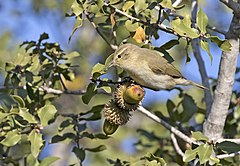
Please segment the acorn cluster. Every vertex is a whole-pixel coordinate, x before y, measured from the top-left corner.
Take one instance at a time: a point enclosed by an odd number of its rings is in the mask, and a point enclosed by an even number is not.
[[[106,134],[112,134],[117,130],[118,126],[126,124],[129,120],[131,116],[132,111],[136,110],[139,106],[144,97],[145,93],[144,89],[139,85],[137,85],[131,82],[125,82],[123,83],[118,85],[115,92],[114,93],[114,98],[107,103],[104,108],[103,111],[105,118],[103,129]]]

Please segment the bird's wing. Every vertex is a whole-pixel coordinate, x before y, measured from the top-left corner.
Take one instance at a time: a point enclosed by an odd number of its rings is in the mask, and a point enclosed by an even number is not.
[[[169,63],[168,62],[165,58],[160,55],[156,54],[155,52],[151,52],[151,53],[147,58],[149,59],[149,63],[148,64],[150,69],[156,74],[162,74],[171,76],[175,78],[183,78],[182,74],[181,74],[176,67]]]

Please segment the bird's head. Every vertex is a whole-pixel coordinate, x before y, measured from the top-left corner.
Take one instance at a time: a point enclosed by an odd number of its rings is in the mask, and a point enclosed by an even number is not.
[[[129,63],[132,59],[133,57],[134,59],[134,50],[138,48],[139,47],[135,45],[128,43],[130,44],[124,44],[122,45],[115,51],[112,62],[110,63],[109,67],[113,66],[117,66],[122,68],[124,69]]]

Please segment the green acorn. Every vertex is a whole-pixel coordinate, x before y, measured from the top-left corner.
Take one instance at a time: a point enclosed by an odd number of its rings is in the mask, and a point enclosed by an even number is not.
[[[117,129],[119,125],[113,124],[111,123],[107,120],[105,120],[103,126],[103,130],[106,135],[110,135],[114,133]]]
[[[136,85],[128,82],[118,86],[114,94],[114,98],[116,102],[119,107],[125,110],[133,111],[136,110],[141,103],[142,100],[145,94],[145,91],[138,85]]]

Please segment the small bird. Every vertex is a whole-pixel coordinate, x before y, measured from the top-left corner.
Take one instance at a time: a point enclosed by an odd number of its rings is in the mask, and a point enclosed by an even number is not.
[[[117,66],[121,68],[128,73],[129,76],[137,83],[145,87],[153,90],[158,91],[162,89],[171,89],[178,85],[193,85],[198,87],[202,89],[208,89],[203,86],[192,81],[186,79],[178,70],[175,66],[170,63],[163,57],[162,57],[160,52],[152,50],[145,48],[141,48],[133,44],[123,44],[115,51],[113,61],[110,63],[109,67],[113,66]]]

